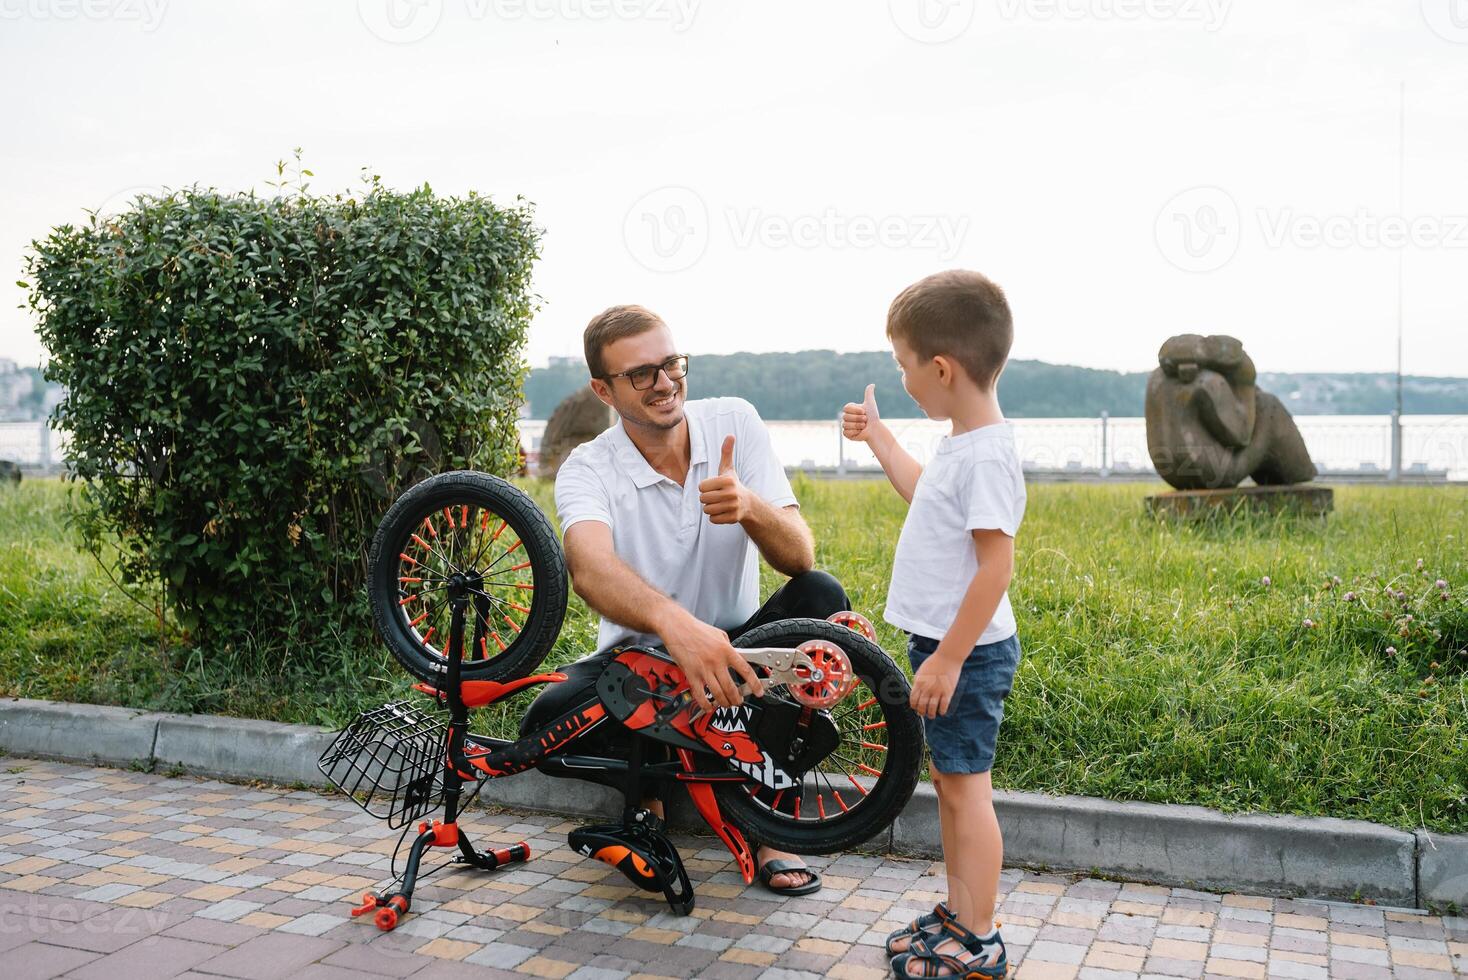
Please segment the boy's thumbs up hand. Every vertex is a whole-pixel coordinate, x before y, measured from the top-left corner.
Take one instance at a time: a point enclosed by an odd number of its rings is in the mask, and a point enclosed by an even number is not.
[[[734,464],[735,435],[726,436],[722,445],[720,461],[717,475],[704,480],[699,484],[700,498],[704,511],[713,524],[736,524],[750,516],[750,492],[739,480]]]
[[[842,420],[843,434],[845,438],[855,441],[867,442],[874,435],[876,423],[880,421],[875,395],[875,384],[868,384],[865,390],[863,402],[859,404],[855,403],[848,403],[843,407]]]

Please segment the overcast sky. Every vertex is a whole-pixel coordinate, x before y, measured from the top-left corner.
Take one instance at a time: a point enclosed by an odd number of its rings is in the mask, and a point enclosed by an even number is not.
[[[687,352],[882,348],[885,307],[904,285],[941,267],[976,267],[1006,286],[1017,318],[1016,356],[1132,371],[1153,366],[1160,341],[1179,331],[1238,335],[1262,371],[1377,371],[1395,367],[1398,257],[1405,257],[1406,369],[1413,374],[1468,374],[1468,0],[435,0],[0,0],[0,83],[7,95],[0,168],[0,278],[11,302],[0,304],[0,354],[33,365],[44,355],[15,281],[28,241],[92,208],[116,209],[134,192],[191,184],[263,189],[275,161],[300,145],[320,191],[349,187],[367,165],[393,186],[530,198],[545,232],[529,358],[580,353],[580,332],[591,315],[611,303],[640,302],[664,314]],[[1398,84],[1406,82],[1406,204],[1397,205]]]

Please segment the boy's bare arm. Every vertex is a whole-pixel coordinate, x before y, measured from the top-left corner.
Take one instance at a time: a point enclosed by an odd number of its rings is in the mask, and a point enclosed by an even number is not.
[[[948,711],[965,660],[992,619],[1010,582],[1013,568],[1013,539],[999,530],[974,530],[973,535],[979,566],[966,591],[955,619],[935,650],[914,675],[910,700],[915,711],[927,718],[934,718]]]
[[[910,503],[918,480],[924,468],[915,458],[899,445],[894,433],[878,418],[872,437],[868,439],[868,444],[881,465],[889,481],[902,498]]]
[[[866,387],[863,404],[849,403],[844,406],[842,420],[844,438],[866,442],[873,452],[895,490],[910,504],[918,478],[922,472],[922,466],[898,444],[895,436],[881,419],[876,404],[873,383]]]
[[[961,602],[953,623],[935,651],[934,656],[947,658],[961,663],[973,648],[992,619],[1009,586],[1013,573],[1014,539],[996,528],[972,531],[978,564],[978,568]]]

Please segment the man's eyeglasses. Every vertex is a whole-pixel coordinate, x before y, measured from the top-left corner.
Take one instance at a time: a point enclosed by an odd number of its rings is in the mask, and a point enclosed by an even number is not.
[[[688,369],[688,355],[677,355],[659,364],[642,365],[631,370],[603,376],[603,380],[610,381],[619,377],[627,377],[635,390],[647,390],[654,386],[659,372],[666,373],[670,381],[679,381],[686,376]]]

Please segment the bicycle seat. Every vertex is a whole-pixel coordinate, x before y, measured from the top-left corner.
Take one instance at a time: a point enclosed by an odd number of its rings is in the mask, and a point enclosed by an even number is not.
[[[461,682],[461,694],[464,705],[468,708],[482,707],[495,702],[528,686],[544,683],[558,683],[567,680],[567,675],[555,671],[555,673],[533,675],[506,683],[470,680]],[[443,701],[448,698],[445,692],[425,683],[413,684],[414,689]]]

